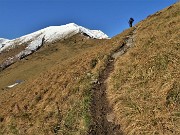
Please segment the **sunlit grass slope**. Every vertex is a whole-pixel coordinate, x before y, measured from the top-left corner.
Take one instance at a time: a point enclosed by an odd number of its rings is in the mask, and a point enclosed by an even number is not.
[[[116,114],[118,123],[120,123],[123,130],[125,134],[138,135],[140,134],[145,135],[161,134],[168,135],[180,135],[180,2],[150,16],[146,19],[138,24],[137,27],[135,39],[135,47],[130,49],[127,53],[118,59],[115,65],[115,69],[109,80],[109,84],[108,97],[110,102],[113,107]]]
[[[1,72],[0,73],[0,135],[19,135],[49,135],[56,134],[71,135],[87,134],[89,126],[92,122],[90,112],[91,97],[92,93],[91,89],[94,82],[96,82],[108,62],[109,56],[116,50],[123,45],[127,36],[135,29],[132,28],[108,40],[104,40],[90,39],[80,34],[74,36],[63,41],[59,41],[50,45],[47,44],[35,53],[17,62]],[[108,81],[108,89],[107,93],[109,101],[113,107],[117,120],[125,134],[142,134],[146,135],[157,134],[176,135],[180,134],[180,79],[179,75],[180,63],[180,22],[180,2],[170,7],[150,16],[145,20],[137,24],[135,40],[133,48],[129,49],[127,53],[120,57],[115,62],[115,68]],[[20,85],[10,89],[5,88],[17,80],[25,80]],[[12,54],[9,51],[9,54],[1,54],[0,62]]]
[[[79,34],[63,41],[60,41],[51,45],[47,45],[39,50],[39,51],[9,67],[0,73],[0,96],[1,94],[0,103],[0,134],[42,135],[61,134],[65,135],[74,134],[72,135],[86,134],[91,123],[90,106],[92,93],[91,92],[92,83],[96,81],[101,73],[101,72],[105,67],[108,61],[109,56],[123,44],[125,38],[132,30],[133,28],[126,31],[110,40],[103,40],[91,39]],[[24,82],[11,89],[7,89],[6,86],[15,82],[17,80],[24,80]]]

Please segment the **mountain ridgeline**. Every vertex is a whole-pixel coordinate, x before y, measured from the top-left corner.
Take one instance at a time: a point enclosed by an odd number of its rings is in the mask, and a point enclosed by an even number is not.
[[[3,70],[7,67],[11,65],[17,61],[31,54],[36,51],[46,43],[46,44],[50,44],[56,42],[60,40],[64,40],[78,33],[84,34],[85,35],[91,38],[102,39],[108,38],[108,36],[99,30],[90,30],[81,26],[79,26],[73,23],[70,23],[70,24],[59,26],[51,26],[33,33],[29,34],[13,40],[9,40],[1,38],[0,41],[0,53],[7,53],[5,54],[9,57],[4,57],[0,62],[2,62],[0,65],[0,69]],[[11,52],[17,50],[16,55],[11,55]],[[16,48],[21,48],[20,50]],[[10,54],[10,56],[8,55],[6,54]]]
[[[60,26],[52,26],[16,39],[11,40],[0,38],[0,106],[0,135],[7,135],[11,134],[24,135],[62,135],[97,135],[123,135],[140,134],[150,135],[155,134],[176,135],[180,134],[180,63],[180,2],[155,13],[131,28],[110,39],[103,32],[95,30],[90,30],[72,23]]]

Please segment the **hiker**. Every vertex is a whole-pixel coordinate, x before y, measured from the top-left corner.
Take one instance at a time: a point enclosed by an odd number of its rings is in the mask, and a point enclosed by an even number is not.
[[[129,20],[129,26],[132,27],[132,23],[135,21],[133,20],[135,19],[131,18]]]

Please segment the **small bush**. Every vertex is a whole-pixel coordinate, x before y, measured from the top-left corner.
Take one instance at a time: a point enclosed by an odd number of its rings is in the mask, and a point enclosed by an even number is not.
[[[35,98],[36,102],[38,102],[42,99],[41,95],[37,95]]]
[[[180,84],[176,82],[173,84],[173,86],[169,92],[167,93],[166,102],[167,105],[173,104],[180,105]]]
[[[9,128],[11,132],[12,133],[16,135],[18,134],[17,125],[13,123],[12,122],[9,126]]]
[[[77,120],[75,116],[79,117],[78,116],[79,114],[77,113],[80,113],[76,110],[79,108],[74,107],[73,109],[68,112],[66,118],[65,119],[65,123],[64,124],[67,129],[72,131],[73,130],[78,130],[76,128]]]
[[[30,113],[24,112],[24,114],[23,112],[21,116],[24,118],[25,118],[29,119],[30,117]]]
[[[90,65],[91,68],[95,68],[96,64],[97,66],[98,60],[96,59],[92,59]]]
[[[53,129],[54,133],[57,134],[60,129],[60,125],[58,124],[56,124]]]
[[[4,118],[5,117],[0,116],[0,122],[3,122]]]

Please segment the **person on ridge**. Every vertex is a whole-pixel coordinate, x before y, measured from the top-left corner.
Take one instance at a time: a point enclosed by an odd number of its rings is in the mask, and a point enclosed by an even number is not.
[[[135,19],[131,18],[129,20],[129,26],[132,27],[132,23],[135,21],[133,20]]]

